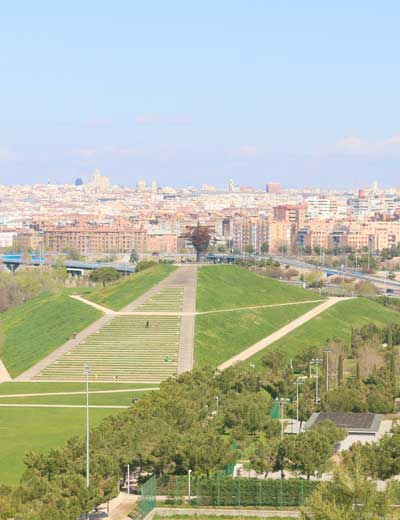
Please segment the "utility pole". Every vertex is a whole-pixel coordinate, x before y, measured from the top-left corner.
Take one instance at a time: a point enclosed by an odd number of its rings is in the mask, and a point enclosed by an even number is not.
[[[84,372],[86,380],[86,487],[89,488],[90,484],[90,438],[89,403],[89,381],[90,367],[87,363],[84,367]]]
[[[331,350],[333,349],[327,348],[322,352],[326,353],[326,390],[328,393],[329,389],[329,353],[333,351]]]

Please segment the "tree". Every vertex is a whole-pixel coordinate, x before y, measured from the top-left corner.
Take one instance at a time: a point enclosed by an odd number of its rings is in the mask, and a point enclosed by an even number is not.
[[[198,221],[197,226],[193,227],[186,236],[191,242],[196,251],[197,258],[197,262],[199,262],[202,254],[206,251],[209,245],[211,240],[211,236],[210,227],[201,225]]]
[[[320,483],[317,489],[306,501],[305,505],[302,509],[302,520],[389,520],[397,517],[397,511],[392,507],[393,503],[389,491],[378,491],[376,483],[366,479],[363,475],[360,462],[356,461],[355,465],[350,469],[335,469],[332,481]]]
[[[265,477],[272,471],[276,468],[278,455],[279,443],[278,439],[269,439],[264,436],[262,436],[257,442],[253,452],[250,457],[251,468],[255,470],[259,473],[263,473]]]
[[[134,248],[131,252],[129,260],[130,263],[138,263],[139,261],[139,255],[135,249]]]
[[[220,244],[219,246],[218,244],[217,251],[220,253],[225,253],[226,251],[226,247],[222,244]]]
[[[136,264],[135,271],[138,272],[142,271],[149,268],[153,267],[157,265],[157,263],[151,260],[142,260]]]
[[[77,249],[71,246],[70,246],[63,248],[62,252],[66,255],[66,259],[68,260],[72,260],[76,261],[81,260],[82,257]]]
[[[254,246],[250,244],[245,247],[245,252],[249,254],[253,254],[255,251],[254,247],[252,247]]]
[[[333,453],[333,447],[329,437],[316,429],[313,429],[306,432],[300,433],[294,437],[287,437],[285,442],[286,450],[286,458],[288,459],[290,467],[301,474],[306,475],[308,480],[313,473],[320,472],[325,469],[327,462]]]
[[[119,272],[115,268],[111,267],[102,267],[93,270],[90,274],[90,280],[97,282],[101,282],[104,288],[107,283],[118,280],[120,276]]]
[[[344,374],[343,361],[343,355],[341,354],[339,354],[338,361],[338,384],[341,385],[343,381]]]
[[[261,245],[261,253],[266,254],[269,252],[269,246],[268,242],[263,242]]]

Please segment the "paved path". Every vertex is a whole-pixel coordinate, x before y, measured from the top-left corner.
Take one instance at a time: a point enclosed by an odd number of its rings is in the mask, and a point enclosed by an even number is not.
[[[337,297],[329,299],[323,303],[289,323],[280,329],[263,339],[253,345],[220,365],[219,364],[218,370],[223,370],[233,365],[238,362],[243,361],[247,359],[288,334],[294,330],[317,316],[337,303],[337,302],[346,300],[351,298],[335,298]]]
[[[0,359],[0,383],[5,382],[13,380],[12,379],[8,371],[2,361]]]
[[[286,510],[282,511],[278,510],[258,509],[226,508],[207,508],[203,507],[195,508],[180,508],[156,507],[146,518],[145,520],[152,520],[153,516],[168,517],[178,515],[193,516],[197,518],[208,516],[231,516],[232,519],[240,517],[279,518],[300,518],[300,511],[292,510]]]
[[[0,407],[8,407],[8,408],[12,407],[23,408],[86,408],[86,405],[77,405],[55,404],[33,404],[15,403],[17,404],[9,403],[0,403]],[[94,409],[92,408],[99,409],[127,409],[131,407],[127,405],[89,405],[89,408]]]
[[[33,393],[11,394],[0,394],[0,398],[11,398],[15,397],[19,398],[24,397],[31,397],[54,396],[59,396],[82,395],[86,395],[86,391],[75,391],[71,392],[55,392]],[[89,391],[89,395],[96,394],[125,393],[149,391],[159,390],[159,387],[154,387],[152,388],[126,389],[111,390],[107,390]]]
[[[98,304],[94,302],[79,295],[70,295],[70,297],[94,308],[101,311],[105,314],[109,314],[114,315],[118,314],[118,312],[104,306]]]
[[[246,310],[250,310],[264,308],[269,308],[286,306],[306,304],[313,303],[325,302],[327,299],[319,299],[317,300],[311,300],[291,302],[272,304],[264,304],[260,305],[243,307],[223,309],[197,312],[196,315],[200,315],[220,313]]]
[[[121,492],[118,496],[109,502],[109,514],[107,514],[107,504],[100,505],[98,509],[98,513],[91,513],[89,516],[89,520],[98,520],[102,519],[119,520],[132,520],[127,516],[133,509],[135,504],[138,500],[138,495],[131,494],[129,495],[126,493]]]
[[[14,381],[30,381],[44,369],[49,365],[53,363],[63,355],[68,352],[88,337],[96,332],[112,320],[114,316],[111,314],[106,314],[83,330],[77,334],[76,338],[71,339],[61,346],[45,357],[32,367],[18,376]]]

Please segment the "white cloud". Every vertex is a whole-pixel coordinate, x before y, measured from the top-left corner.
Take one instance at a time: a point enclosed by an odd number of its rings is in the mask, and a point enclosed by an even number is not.
[[[360,138],[355,136],[349,136],[339,140],[336,144],[336,148],[341,151],[351,153],[361,153],[365,154],[372,153],[383,153],[396,151],[400,151],[400,135],[394,135],[385,139],[369,140]]]

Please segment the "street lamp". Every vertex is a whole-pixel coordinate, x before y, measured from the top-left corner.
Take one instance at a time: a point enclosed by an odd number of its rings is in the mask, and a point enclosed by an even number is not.
[[[90,365],[86,364],[84,367],[84,371],[86,383],[86,487],[89,488],[90,484],[90,433],[89,410],[89,383]]]
[[[129,496],[130,492],[130,464],[128,464],[127,467],[127,493]]]
[[[219,397],[217,396],[215,397],[216,405],[216,413],[218,413],[219,407]]]
[[[296,386],[296,421],[298,424],[299,420],[299,385],[303,384],[303,380],[299,378],[297,378],[295,382]]]
[[[328,348],[326,348],[322,351],[325,353],[326,353],[326,390],[328,393],[329,389],[329,353],[332,352],[332,349]]]
[[[316,379],[315,398],[315,403],[318,404],[319,402],[318,388],[319,380],[319,374],[318,367],[321,363],[321,359],[317,358],[311,360],[311,363],[315,365],[316,369],[316,373],[315,377]]]
[[[290,402],[290,399],[286,398],[278,398],[278,403],[280,408],[281,414],[281,439],[283,439],[284,433],[284,414],[283,412],[284,404],[286,404]]]
[[[190,468],[188,471],[188,497],[189,503],[191,500],[191,477],[192,471]]]

